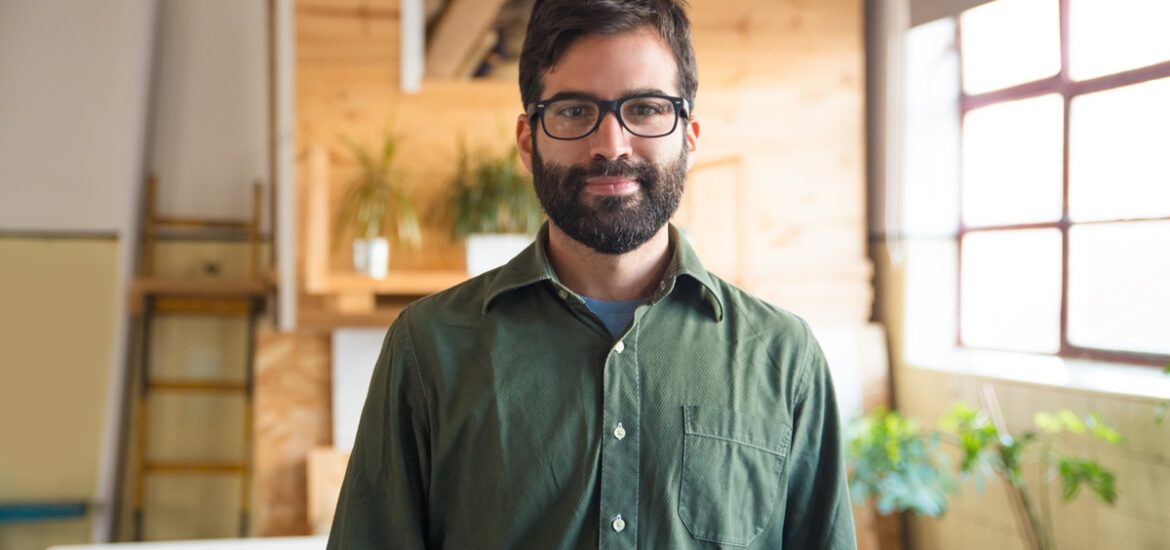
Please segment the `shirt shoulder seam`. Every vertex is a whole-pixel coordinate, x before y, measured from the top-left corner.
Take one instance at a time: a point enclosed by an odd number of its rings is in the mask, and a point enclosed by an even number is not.
[[[428,412],[430,409],[430,400],[426,391],[421,371],[421,367],[414,349],[414,337],[409,314],[411,311],[411,306],[407,306],[400,314],[399,319],[402,323],[405,332],[403,345],[406,349],[407,359],[414,373],[418,387],[418,392],[421,397],[423,405]],[[424,415],[424,418],[429,418],[429,416]]]
[[[811,342],[812,334],[811,329],[802,318],[799,323],[803,333],[803,340],[800,352],[801,356],[799,363],[798,381],[799,381],[797,392],[794,396],[794,407],[798,404],[803,403],[811,390],[811,385],[810,378],[812,375],[812,356],[811,351],[812,347]]]

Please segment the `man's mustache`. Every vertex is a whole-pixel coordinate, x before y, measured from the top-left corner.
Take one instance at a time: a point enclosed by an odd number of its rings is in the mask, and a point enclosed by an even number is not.
[[[587,164],[575,166],[570,169],[568,176],[570,181],[574,181],[583,186],[586,178],[595,177],[627,177],[635,179],[642,184],[653,184],[656,179],[656,171],[653,165],[643,162],[637,162],[626,159],[615,159],[595,158]]]

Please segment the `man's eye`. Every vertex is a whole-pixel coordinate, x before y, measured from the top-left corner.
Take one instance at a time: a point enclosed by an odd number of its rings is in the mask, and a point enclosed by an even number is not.
[[[654,117],[670,113],[669,104],[662,104],[655,102],[640,102],[629,105],[626,110],[628,116],[643,118],[647,118]]]
[[[554,115],[559,118],[564,118],[568,119],[577,118],[585,118],[591,116],[592,109],[591,109],[584,105],[571,105],[569,106],[559,107],[554,111]]]

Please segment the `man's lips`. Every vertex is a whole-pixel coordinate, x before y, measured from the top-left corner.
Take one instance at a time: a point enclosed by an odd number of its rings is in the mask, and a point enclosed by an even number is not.
[[[590,193],[598,195],[622,195],[634,192],[640,187],[636,178],[630,177],[592,177],[586,180],[585,190]]]

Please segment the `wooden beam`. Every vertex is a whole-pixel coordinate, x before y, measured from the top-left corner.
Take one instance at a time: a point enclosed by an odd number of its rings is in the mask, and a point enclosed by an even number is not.
[[[466,66],[470,57],[480,48],[485,34],[491,31],[492,26],[505,0],[452,0],[437,24],[427,48],[426,73],[427,78],[449,79],[464,76],[459,74],[460,68]]]
[[[302,225],[305,229],[304,238],[304,278],[306,290],[312,293],[325,292],[328,276],[330,221],[329,178],[329,151],[325,146],[313,145],[308,149],[308,169],[305,218]]]
[[[343,7],[307,4],[298,4],[296,8],[297,15],[304,16],[332,17],[337,18],[355,18],[363,20],[378,19],[397,20],[400,15],[399,10],[388,8],[371,8],[364,4],[354,7]]]

